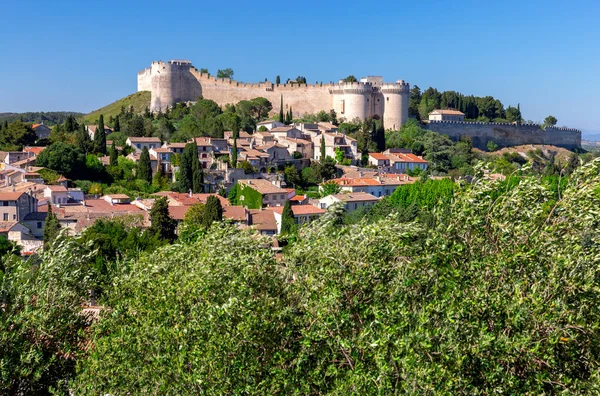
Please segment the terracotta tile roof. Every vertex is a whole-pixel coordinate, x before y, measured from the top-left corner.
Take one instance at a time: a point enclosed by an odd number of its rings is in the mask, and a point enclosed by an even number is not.
[[[460,115],[464,116],[465,114],[457,110],[451,109],[436,109],[429,113],[429,115],[435,114],[444,115]]]
[[[32,124],[32,128],[35,129],[38,127],[43,125],[44,124],[40,124],[36,123],[37,124]]]
[[[276,132],[274,133],[281,132],[287,132],[293,129],[295,129],[295,127],[287,126],[283,126],[279,127],[275,127],[270,130],[271,133]]]
[[[25,147],[23,148],[23,152],[28,152],[33,153],[36,155],[37,155],[46,148],[45,146],[42,146],[38,147]]]
[[[108,197],[112,199],[130,199],[128,195],[124,194],[109,194],[105,196]]]
[[[423,163],[427,164],[428,162],[421,157],[414,154],[408,153],[392,153],[394,154],[389,154],[388,157],[393,162],[419,163]]]
[[[353,192],[355,193],[337,194],[333,195],[333,197],[341,201],[346,202],[357,202],[374,201],[378,201],[379,199],[371,194],[363,192]]]
[[[223,217],[230,220],[235,221],[245,221],[246,219],[246,209],[242,206],[227,206],[223,208]]]
[[[18,200],[21,196],[22,195],[26,193],[24,192],[0,192],[0,201],[13,201]]]
[[[292,205],[291,208],[294,216],[309,215],[321,215],[327,212],[325,210],[312,205]],[[277,214],[282,214],[284,207],[279,205],[278,207],[274,207],[268,208]]]
[[[128,137],[129,140],[133,143],[161,143],[161,141],[159,138],[155,137]]]
[[[272,231],[277,232],[277,223],[274,216],[274,212],[271,210],[259,210],[250,210],[252,226],[251,227],[257,230],[262,231]]]
[[[150,150],[154,150],[152,151],[159,153],[173,153],[172,150],[171,150],[167,148],[162,148],[162,147],[160,148],[154,148]]]
[[[53,192],[66,192],[68,191],[67,188],[62,185],[47,185],[46,188]]]
[[[362,178],[352,178],[344,177],[330,180],[341,186],[357,187],[368,186],[391,185],[397,185],[411,183],[415,180],[405,179],[404,178],[405,175],[395,175],[392,177],[384,177]]]
[[[222,197],[217,194],[201,193],[192,194],[191,198],[188,193],[183,193],[171,192],[167,191],[165,192],[161,192],[153,195],[165,196],[168,197],[170,201],[172,206],[190,206],[196,204],[201,203],[205,204],[209,196],[216,196],[220,200],[222,207],[229,206],[229,202],[226,198]]]
[[[181,149],[185,148],[186,143],[169,143],[168,146],[170,148],[181,148]]]
[[[190,208],[192,206],[168,206],[169,213],[170,217],[176,220],[183,220],[186,214]]]
[[[388,156],[386,154],[380,153],[369,153],[369,156],[377,160],[389,160]]]
[[[238,182],[239,184],[243,184],[257,191],[262,194],[279,193],[283,194],[287,194],[287,191],[284,189],[276,186],[268,180],[262,179],[239,179]]]

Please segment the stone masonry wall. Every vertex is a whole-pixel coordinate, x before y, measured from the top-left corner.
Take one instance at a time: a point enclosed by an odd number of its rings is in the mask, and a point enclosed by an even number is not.
[[[581,131],[575,129],[567,128],[548,127],[544,130],[538,124],[526,124],[518,125],[514,124],[469,122],[439,121],[433,121],[425,128],[438,133],[447,135],[453,140],[458,140],[463,136],[471,137],[474,147],[484,150],[486,150],[488,142],[492,141],[501,147],[515,146],[529,144],[537,144],[552,145],[565,148],[571,150],[576,149],[581,147]]]

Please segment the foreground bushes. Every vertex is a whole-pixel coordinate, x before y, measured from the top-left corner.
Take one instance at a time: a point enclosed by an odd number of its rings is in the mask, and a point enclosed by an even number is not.
[[[299,230],[298,241],[276,261],[261,240],[227,226],[214,226],[200,242],[164,247],[125,266],[105,295],[106,310],[93,328],[87,356],[78,360],[77,375],[71,386],[76,393],[239,394],[383,394],[598,393],[600,302],[598,268],[600,253],[597,209],[600,205],[599,161],[578,169],[566,187],[557,192],[536,178],[525,178],[509,186],[482,179],[458,192],[453,203],[431,209],[436,220],[426,224],[399,222],[392,216],[373,224],[342,225],[343,219],[335,210],[319,221]]]

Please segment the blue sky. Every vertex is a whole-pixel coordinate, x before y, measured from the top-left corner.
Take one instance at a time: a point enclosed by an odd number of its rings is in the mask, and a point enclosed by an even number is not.
[[[136,73],[149,65],[152,60],[190,59],[197,68],[206,67],[213,73],[220,68],[232,67],[238,81],[273,80],[278,73],[283,79],[304,75],[310,82],[335,80],[350,75],[383,75],[387,81],[403,79],[424,89],[430,86],[475,95],[492,95],[508,106],[520,103],[524,118],[539,121],[550,113],[559,119],[559,124],[600,132],[598,117],[600,82],[600,1],[455,1],[400,1],[342,2],[312,1],[213,2],[193,1],[137,1],[3,0],[0,12],[0,112],[68,110],[88,112],[136,91]]]

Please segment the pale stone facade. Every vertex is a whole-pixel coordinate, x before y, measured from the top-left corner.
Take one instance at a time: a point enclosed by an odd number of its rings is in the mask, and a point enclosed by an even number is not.
[[[339,119],[351,120],[358,118],[363,120],[373,116],[381,117],[386,129],[397,129],[408,120],[409,84],[401,80],[391,83],[384,83],[382,77],[367,77],[358,82],[343,82],[324,84],[277,84],[266,82],[248,84],[228,79],[220,79],[200,72],[188,61],[175,60],[167,62],[152,62],[151,67],[138,72],[138,91],[151,91],[151,111],[163,110],[177,102],[193,101],[200,97],[213,100],[221,106],[258,97],[265,97],[272,103],[274,112],[278,113],[282,97],[284,104],[284,111],[288,111],[291,106],[295,116],[318,112],[322,110],[328,112],[333,109],[337,112]]]

